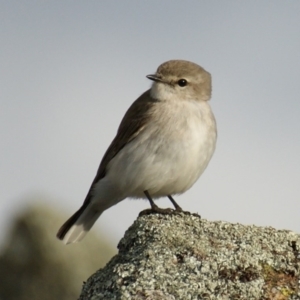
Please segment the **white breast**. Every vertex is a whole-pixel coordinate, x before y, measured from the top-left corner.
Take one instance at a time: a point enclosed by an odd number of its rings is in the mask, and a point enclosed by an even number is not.
[[[185,101],[181,101],[170,102],[168,101],[160,103],[157,106],[152,118],[144,131],[136,138],[122,149],[111,162],[107,174],[108,179],[115,185],[118,190],[123,191],[125,197],[144,197],[143,191],[148,190],[152,197],[159,197],[174,194],[182,193],[189,189],[196,181],[205,169],[214,152],[216,141],[216,124],[210,108],[208,102]]]

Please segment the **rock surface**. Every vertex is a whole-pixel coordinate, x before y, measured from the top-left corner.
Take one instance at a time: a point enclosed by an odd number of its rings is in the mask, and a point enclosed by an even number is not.
[[[224,222],[209,222],[198,217],[181,213],[176,215],[161,215],[155,214],[139,217],[128,230],[118,246],[119,252],[105,267],[92,275],[84,285],[79,300],[122,299],[163,299],[167,300],[210,299],[228,300],[243,299],[247,300],[264,299],[284,300],[289,299],[300,299],[299,280],[299,274],[300,258],[299,254],[300,238],[298,234],[285,230],[276,230],[270,227],[245,226],[240,224],[232,224]]]

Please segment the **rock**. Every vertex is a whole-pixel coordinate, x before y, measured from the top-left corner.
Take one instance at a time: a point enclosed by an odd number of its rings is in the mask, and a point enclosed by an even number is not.
[[[54,237],[57,231],[60,226],[67,217],[62,217],[48,207],[37,206],[33,206],[17,217],[12,226],[11,232],[0,257],[0,300],[34,300],[38,299],[49,300],[57,299],[62,300],[73,300],[78,298],[81,288],[83,280],[93,272],[106,263],[115,252],[106,239],[100,238],[91,232],[84,242],[79,244],[66,246]]]
[[[204,299],[240,300],[271,299],[283,300],[288,299],[300,299],[299,284],[299,268],[300,258],[299,254],[300,236],[290,231],[284,230],[276,230],[270,227],[247,226],[222,222],[209,222],[194,215],[181,214],[165,215],[153,214],[139,217],[128,230],[118,246],[119,252],[105,267],[92,275],[84,285],[79,300],[142,299],[148,300],[157,299],[173,300]]]

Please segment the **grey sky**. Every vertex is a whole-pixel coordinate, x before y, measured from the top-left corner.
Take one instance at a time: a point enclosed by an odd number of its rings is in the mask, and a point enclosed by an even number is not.
[[[217,120],[219,134],[216,153],[204,174],[190,191],[176,198],[183,208],[200,213],[203,218],[260,225],[268,225],[300,232],[300,117],[300,1],[162,1],[2,1],[0,5],[0,99],[1,103],[0,118],[1,159],[0,220],[1,226],[7,226],[13,215],[28,204],[32,198],[39,197],[50,206],[57,207],[68,216],[81,205],[95,174],[102,156],[114,136],[120,121],[129,105],[152,84],[144,76],[155,71],[159,64],[170,59],[185,59],[198,63],[213,75],[213,95],[211,103]],[[141,210],[149,206],[146,201],[126,200],[102,214],[95,227],[106,231],[116,243]],[[158,200],[161,206],[169,205],[168,200]]]

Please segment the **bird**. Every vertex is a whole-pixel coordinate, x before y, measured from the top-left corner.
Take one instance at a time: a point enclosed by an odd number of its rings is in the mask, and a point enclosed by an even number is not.
[[[175,201],[173,196],[181,194],[191,188],[206,168],[215,150],[217,137],[217,130],[215,118],[208,102],[211,97],[212,86],[210,73],[196,63],[184,60],[170,60],[160,65],[155,73],[146,76],[152,83],[151,87],[133,102],[125,114],[120,124],[115,137],[102,158],[99,168],[82,205],[61,227],[57,234],[57,238],[68,244],[81,241],[103,212],[112,206],[127,198],[142,199],[149,200],[151,207],[150,212],[162,213],[167,210],[158,207],[153,201],[163,197],[168,197],[174,206],[174,211],[179,212],[183,210]]]

